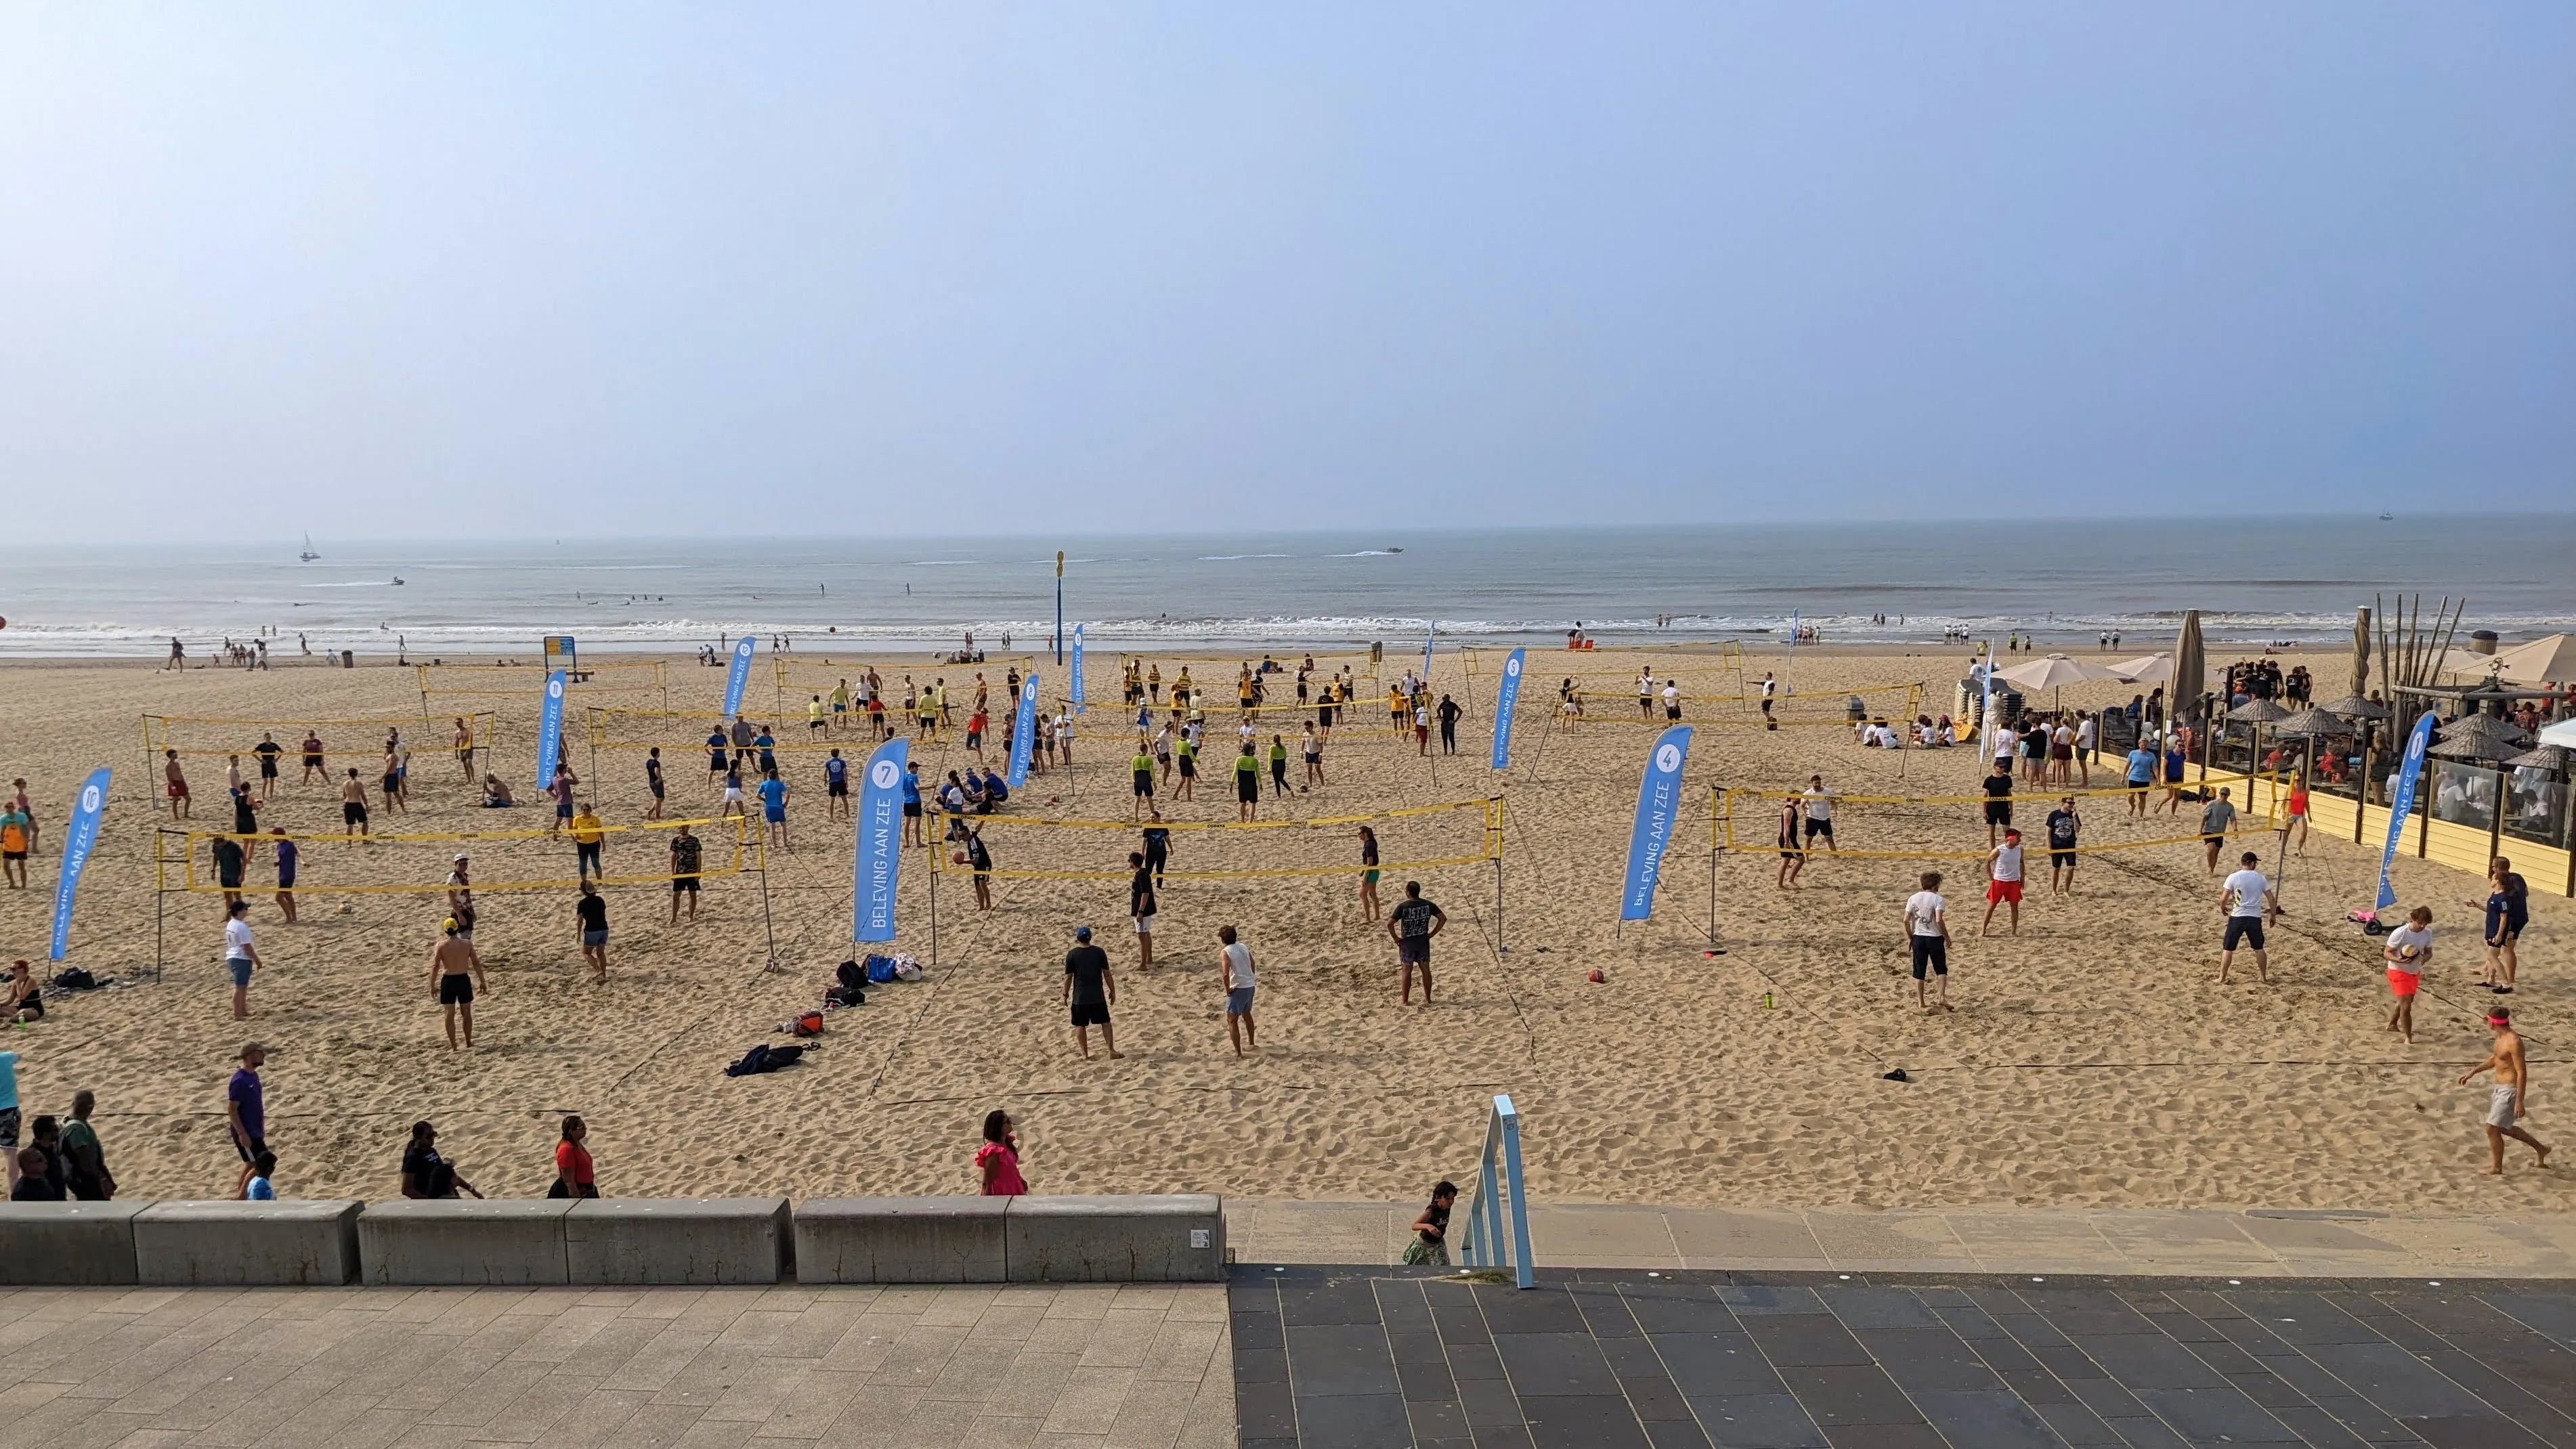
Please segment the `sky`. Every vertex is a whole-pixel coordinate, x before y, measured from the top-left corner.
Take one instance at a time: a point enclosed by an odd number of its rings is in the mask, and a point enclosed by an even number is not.
[[[1318,5],[274,4],[0,6],[0,528],[12,541],[1002,533],[1943,517],[2113,517],[2576,509],[2576,7],[2560,4]]]

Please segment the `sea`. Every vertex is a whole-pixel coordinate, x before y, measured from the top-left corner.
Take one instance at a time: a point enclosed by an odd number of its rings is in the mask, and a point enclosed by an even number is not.
[[[690,651],[747,634],[894,651],[986,648],[1042,649],[1060,617],[1096,647],[1274,650],[1367,645],[1546,643],[1577,627],[1605,643],[1786,640],[1795,620],[1823,643],[1926,644],[2023,632],[2047,644],[2094,646],[2105,631],[2142,650],[2167,644],[2184,609],[2198,609],[2216,645],[2348,640],[2355,608],[2402,593],[2467,599],[2464,629],[2493,628],[2508,641],[2576,627],[2576,514],[2513,517],[2214,517],[2055,521],[1853,522],[1633,528],[1193,534],[1032,538],[525,539],[463,543],[314,538],[310,562],[295,537],[264,545],[14,547],[0,563],[0,657],[158,656],[179,636],[192,652],[265,634],[274,653],[401,650],[414,659],[536,651],[543,635],[573,634],[582,652]]]

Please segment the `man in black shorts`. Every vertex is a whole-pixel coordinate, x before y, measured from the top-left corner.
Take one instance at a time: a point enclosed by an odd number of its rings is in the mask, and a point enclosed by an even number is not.
[[[1111,1059],[1121,1058],[1114,1045],[1114,1032],[1109,1011],[1115,995],[1114,975],[1106,952],[1092,943],[1092,930],[1087,926],[1076,929],[1076,944],[1065,957],[1066,980],[1060,1000],[1069,1006],[1071,1021],[1082,1056],[1089,1060],[1088,1028],[1098,1026]]]
[[[2070,896],[2078,860],[2077,843],[2081,825],[2075,796],[2068,794],[2046,818],[2046,832],[2051,858],[2053,895]]]
[[[1399,946],[1399,962],[1403,973],[1402,1000],[1408,1005],[1414,972],[1418,966],[1421,974],[1426,1007],[1430,1004],[1432,995],[1431,938],[1445,927],[1445,915],[1437,905],[1421,897],[1421,887],[1417,881],[1407,881],[1404,899],[1388,916],[1387,931]]]
[[[2009,759],[1999,757],[1994,761],[1989,775],[1981,783],[1985,795],[1984,816],[1989,832],[1989,849],[1997,843],[2001,831],[2012,824],[2012,804],[2013,777]]]
[[[669,846],[671,877],[671,925],[679,922],[681,896],[687,896],[689,918],[694,921],[698,912],[702,843],[685,824],[678,826]]]
[[[279,764],[285,748],[274,740],[273,734],[264,732],[262,742],[252,749],[257,759],[257,771],[260,782],[260,799],[272,799],[279,776]]]
[[[477,987],[485,987],[482,964],[471,942],[460,935],[460,923],[451,917],[443,923],[443,938],[433,952],[430,968],[434,996],[442,1009],[442,1015],[451,1050],[458,1049],[458,1026],[461,1013],[463,1026],[463,1048],[472,1049],[472,1005]]]
[[[1141,740],[1131,762],[1132,790],[1131,821],[1150,811],[1153,819],[1160,821],[1159,809],[1154,803],[1154,761]]]

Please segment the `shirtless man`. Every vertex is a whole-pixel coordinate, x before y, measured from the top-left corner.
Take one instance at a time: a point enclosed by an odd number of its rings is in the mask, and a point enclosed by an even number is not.
[[[190,791],[176,749],[165,749],[165,788],[174,820],[186,818],[190,811]]]
[[[348,767],[340,789],[344,818],[344,838],[353,832],[361,838],[369,834],[367,798],[366,789],[356,767]]]
[[[459,922],[451,918],[444,923],[442,939],[432,953],[430,971],[433,996],[439,1002],[451,1051],[458,1048],[459,1013],[462,1017],[464,1049],[472,1049],[472,1003],[477,988],[488,990],[481,961],[472,943],[461,934]]]
[[[2528,1113],[2528,1066],[2521,1039],[2511,1025],[2509,1007],[2493,1006],[2486,1019],[2494,1038],[2494,1049],[2486,1060],[2462,1074],[2458,1081],[2463,1086],[2481,1072],[2493,1071],[2490,1105],[2484,1122],[2491,1151],[2491,1175],[2502,1175],[2505,1138],[2510,1137],[2528,1145],[2536,1152],[2536,1166],[2545,1167],[2550,1149],[2515,1122]]]

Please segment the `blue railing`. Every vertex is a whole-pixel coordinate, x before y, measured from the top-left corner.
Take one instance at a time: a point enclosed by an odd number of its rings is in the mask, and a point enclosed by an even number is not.
[[[1534,1287],[1520,1141],[1520,1119],[1509,1095],[1496,1095],[1493,1101],[1475,1180],[1471,1185],[1459,1251],[1464,1267],[1496,1268],[1509,1261],[1520,1289]]]

